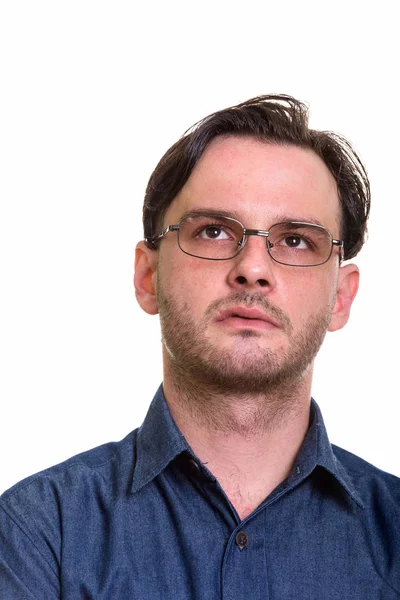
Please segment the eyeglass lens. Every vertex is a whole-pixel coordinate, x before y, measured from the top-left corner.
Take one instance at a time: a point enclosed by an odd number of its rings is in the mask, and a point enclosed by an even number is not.
[[[222,260],[234,257],[240,251],[243,241],[243,226],[237,221],[231,218],[202,215],[187,216],[181,220],[178,239],[181,249],[188,254],[201,258]],[[283,264],[298,266],[310,266],[324,263],[330,257],[332,250],[332,237],[329,231],[320,226],[300,223],[279,223],[270,227],[268,239],[269,251],[274,260]]]

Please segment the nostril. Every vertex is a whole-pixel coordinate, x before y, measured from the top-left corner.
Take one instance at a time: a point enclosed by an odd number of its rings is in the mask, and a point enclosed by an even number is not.
[[[258,282],[261,287],[267,286],[268,284],[266,280],[264,279],[259,279]]]
[[[237,280],[238,283],[243,284],[247,283],[247,281],[245,277],[243,276],[238,276],[236,280]]]

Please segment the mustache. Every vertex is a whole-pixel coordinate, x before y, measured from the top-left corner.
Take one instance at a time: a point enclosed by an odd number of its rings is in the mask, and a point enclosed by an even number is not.
[[[240,291],[232,294],[225,298],[211,302],[204,313],[207,320],[212,318],[213,314],[218,310],[222,310],[236,304],[240,304],[248,308],[258,308],[271,316],[279,325],[283,329],[290,334],[293,330],[293,326],[290,319],[283,310],[276,306],[266,297],[261,293],[257,292],[253,293]]]

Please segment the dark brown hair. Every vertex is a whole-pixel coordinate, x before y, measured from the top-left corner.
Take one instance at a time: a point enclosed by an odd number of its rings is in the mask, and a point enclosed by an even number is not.
[[[308,106],[288,95],[263,95],[226,109],[214,113],[206,117],[190,128],[163,156],[151,176],[146,191],[143,210],[144,237],[150,240],[160,232],[166,210],[185,184],[202,154],[213,139],[220,135],[229,135],[251,137],[261,141],[282,145],[293,145],[314,151],[324,162],[336,180],[342,210],[341,237],[344,241],[344,259],[350,259],[356,255],[364,244],[370,207],[370,187],[366,170],[349,141],[337,133],[308,129]]]

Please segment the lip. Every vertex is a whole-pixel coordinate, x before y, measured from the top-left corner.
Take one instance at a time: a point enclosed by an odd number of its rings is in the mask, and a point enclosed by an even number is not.
[[[233,306],[219,312],[215,320],[215,323],[229,326],[233,326],[241,328],[254,328],[270,329],[279,327],[278,323],[266,313],[259,309],[255,308],[250,308],[239,306]]]

